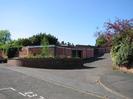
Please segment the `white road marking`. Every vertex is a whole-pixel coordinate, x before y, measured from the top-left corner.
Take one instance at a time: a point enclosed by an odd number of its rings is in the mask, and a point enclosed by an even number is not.
[[[28,97],[30,98],[33,97],[37,97],[37,94],[32,92],[25,92],[24,94]]]
[[[25,97],[26,95],[20,92],[17,93]]]
[[[25,93],[20,92],[15,89],[11,87],[7,87],[9,88],[0,88],[0,91],[6,90],[10,90],[14,91],[22,96],[31,98],[36,97],[38,98],[36,99],[47,99],[42,96],[38,96],[38,94],[33,92],[23,92]]]
[[[40,96],[39,99],[47,99],[42,96]]]
[[[16,89],[12,88],[10,88],[11,90],[16,91]]]
[[[0,91],[5,90],[10,90],[12,88],[10,87],[6,88],[0,88]]]

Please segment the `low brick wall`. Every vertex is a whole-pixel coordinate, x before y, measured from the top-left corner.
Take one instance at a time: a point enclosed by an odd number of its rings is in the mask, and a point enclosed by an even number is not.
[[[65,68],[63,69],[68,68],[73,68],[82,67],[83,65],[83,63],[81,59],[76,59],[72,58],[68,59],[61,59],[47,58],[29,58],[25,59],[14,59],[8,60],[8,64],[12,65],[13,66],[22,66],[26,67],[41,68],[63,68],[61,69]]]

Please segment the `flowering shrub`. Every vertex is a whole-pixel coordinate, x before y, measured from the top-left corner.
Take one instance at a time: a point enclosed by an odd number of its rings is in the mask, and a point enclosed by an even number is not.
[[[115,66],[116,65],[121,66],[125,66],[131,68],[129,67],[133,66],[133,19],[129,20],[122,20],[118,19],[114,22],[107,22],[105,23],[105,27],[104,36],[107,42],[112,42],[111,54],[112,60]]]

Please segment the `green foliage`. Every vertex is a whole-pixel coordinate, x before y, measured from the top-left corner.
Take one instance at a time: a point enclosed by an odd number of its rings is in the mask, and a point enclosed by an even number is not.
[[[18,57],[16,56],[18,56],[19,48],[15,47],[11,47],[7,49],[7,54],[8,58]]]
[[[57,45],[58,43],[58,39],[52,35],[51,34],[42,33],[35,35],[34,35],[28,39],[31,41],[31,45],[41,45],[43,39],[46,38],[50,45]]]
[[[132,46],[126,42],[125,43],[121,43],[121,44],[116,46],[112,48],[111,53],[112,59],[115,65],[122,66],[131,66],[133,62],[133,46]]]
[[[11,36],[10,32],[7,30],[0,30],[0,44],[3,45],[1,44],[5,44],[9,42],[10,42],[11,38],[10,36]]]
[[[124,20],[118,19],[113,22],[106,22],[105,25],[105,30],[103,31],[102,32],[104,36],[100,36],[100,34],[96,41],[97,45],[101,45],[107,41],[107,42],[111,42],[111,46],[112,46],[111,50],[111,54],[112,60],[115,66],[116,65],[121,66],[125,66],[129,67],[133,66],[133,22],[132,18],[131,20]],[[102,33],[100,32],[99,32],[97,33]]]
[[[10,58],[15,57],[18,55],[18,51],[23,47],[19,46],[15,46],[10,43],[0,46],[0,49],[3,50],[4,54],[5,52],[6,58]]]
[[[28,46],[31,45],[31,41],[29,39],[25,38],[26,39],[17,39],[19,40],[15,43],[18,45],[24,46]]]
[[[54,36],[50,34],[42,33],[36,34],[38,35],[34,35],[31,37],[27,38],[23,38],[16,40],[11,40],[10,36],[11,36],[9,31],[7,30],[0,30],[0,49],[4,51],[5,55],[9,58],[15,57],[18,53],[18,52],[20,49],[21,48],[24,46],[41,45],[43,46],[42,51],[42,55],[38,55],[37,57],[48,57],[50,56],[49,51],[48,45],[50,44],[51,45],[57,45],[59,44],[58,39]]]
[[[97,39],[96,40],[96,46],[101,46],[107,42],[107,40],[106,40],[104,35],[99,35]]]
[[[44,33],[39,33],[41,34],[33,35],[32,37],[15,40],[14,43],[13,41],[14,45],[19,46],[28,46],[41,45],[41,43],[44,37],[47,39],[50,45],[58,45],[59,43],[58,44],[58,39],[52,35]]]
[[[46,37],[49,43],[49,45],[58,45],[58,39],[52,35],[51,34],[47,34],[49,35],[46,35]]]
[[[42,50],[41,55],[45,57],[49,57],[49,53],[50,55],[49,50],[49,46],[48,48],[49,43],[46,37],[45,36],[42,40],[41,45],[43,46]]]
[[[114,64],[120,66],[124,65],[122,66],[128,66],[129,67],[133,65],[133,42],[131,42],[131,36],[127,35],[122,36],[124,35],[118,35],[114,37],[113,40],[113,46],[111,50],[112,59]]]

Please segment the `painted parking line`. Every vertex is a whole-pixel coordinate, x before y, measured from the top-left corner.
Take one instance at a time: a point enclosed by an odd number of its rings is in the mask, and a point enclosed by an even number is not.
[[[25,97],[25,95],[23,93],[19,92],[17,93]]]
[[[10,90],[12,88],[10,87],[6,88],[0,88],[0,91],[6,90]]]
[[[21,92],[15,89],[16,88],[9,87],[7,88],[0,88],[0,91],[4,91],[8,90],[6,91],[10,90],[16,93],[17,94],[22,95],[20,96],[26,97],[32,99],[48,99],[46,97],[40,96],[38,94],[31,91],[29,91]]]
[[[16,91],[16,89],[12,88],[10,88],[11,90]]]
[[[39,99],[48,99],[43,97],[44,96],[40,96],[36,93],[29,91],[25,92],[18,92],[18,94],[24,97],[26,97],[32,99],[32,98]]]

